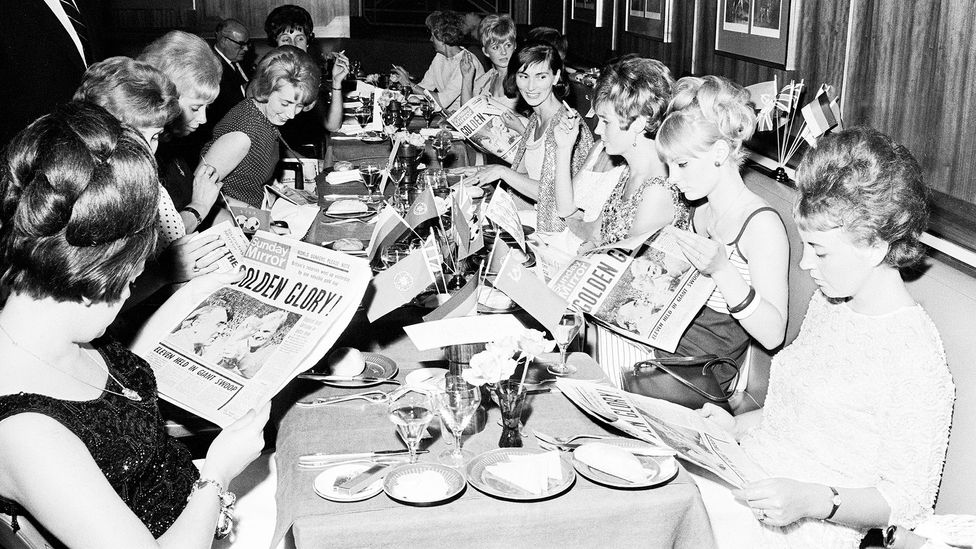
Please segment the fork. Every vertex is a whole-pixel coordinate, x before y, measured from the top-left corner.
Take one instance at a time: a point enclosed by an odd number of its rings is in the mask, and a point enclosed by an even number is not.
[[[318,398],[310,402],[298,402],[297,405],[301,407],[314,407],[326,405],[358,399],[365,400],[371,403],[379,403],[386,402],[389,398],[388,393],[382,391],[374,390],[348,395],[344,395],[329,397]]]
[[[617,438],[610,435],[605,435],[583,434],[572,436],[567,436],[559,437],[546,434],[534,429],[533,432],[538,439],[551,445],[558,446],[562,446],[570,443],[576,440],[585,438],[594,439],[602,439]]]

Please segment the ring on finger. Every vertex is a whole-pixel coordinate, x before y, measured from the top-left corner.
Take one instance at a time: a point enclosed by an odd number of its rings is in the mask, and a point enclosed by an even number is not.
[[[766,511],[763,509],[757,509],[756,518],[760,521],[764,521],[767,517]]]

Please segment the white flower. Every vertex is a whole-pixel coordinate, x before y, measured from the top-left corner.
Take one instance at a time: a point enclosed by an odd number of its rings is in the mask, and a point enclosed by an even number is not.
[[[507,356],[491,350],[487,350],[478,353],[471,357],[468,368],[463,370],[462,377],[471,385],[480,386],[486,383],[497,383],[504,379],[508,379],[515,371],[517,364],[509,352]]]
[[[545,334],[538,330],[530,329],[526,329],[520,336],[518,340],[518,349],[520,353],[520,358],[525,358],[527,362],[531,362],[534,358],[543,353],[552,350],[554,341],[545,339]]]
[[[486,350],[499,355],[511,357],[519,350],[518,341],[515,336],[507,336],[499,340],[490,342],[486,344]]]

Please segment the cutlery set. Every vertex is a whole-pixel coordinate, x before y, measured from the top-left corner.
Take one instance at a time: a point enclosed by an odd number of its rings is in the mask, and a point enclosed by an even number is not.
[[[367,461],[392,464],[409,462],[410,455],[407,449],[401,450],[383,450],[372,452],[337,454],[323,452],[303,455],[298,458],[298,467],[304,469],[315,469],[328,467],[339,464],[361,461]],[[429,450],[418,450],[417,454],[424,454]]]

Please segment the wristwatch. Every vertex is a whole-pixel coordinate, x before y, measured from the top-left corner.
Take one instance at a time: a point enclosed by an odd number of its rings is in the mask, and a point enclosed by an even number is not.
[[[827,487],[832,491],[833,495],[831,499],[832,507],[830,513],[826,516],[824,520],[830,520],[834,516],[841,504],[842,500],[836,488],[829,486]]]

